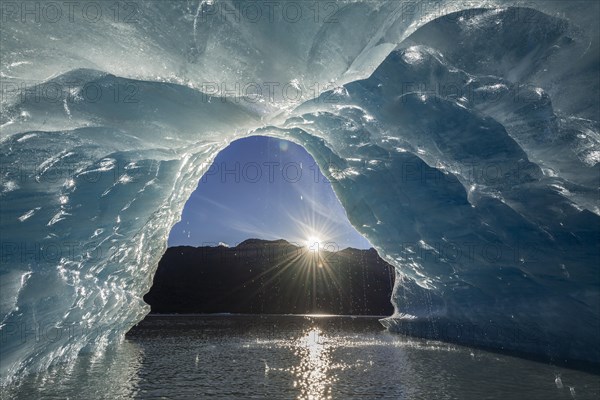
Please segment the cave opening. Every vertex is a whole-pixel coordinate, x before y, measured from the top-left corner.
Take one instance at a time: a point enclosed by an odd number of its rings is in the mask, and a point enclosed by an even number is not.
[[[159,263],[151,289],[143,298],[151,307],[151,314],[290,314],[313,315],[366,315],[389,316],[394,312],[391,299],[395,276],[394,268],[379,257],[369,242],[354,229],[328,180],[312,157],[303,147],[286,140],[262,136],[251,136],[234,142],[224,149],[206,169],[196,188],[185,205],[181,219],[171,230],[167,249]]]

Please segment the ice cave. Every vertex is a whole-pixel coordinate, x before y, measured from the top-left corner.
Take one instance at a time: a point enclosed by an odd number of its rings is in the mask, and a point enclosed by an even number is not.
[[[0,373],[3,384],[59,361],[68,362],[84,351],[100,351],[120,338],[149,311],[142,298],[148,291],[169,232],[180,217],[183,206],[211,161],[232,141],[252,134],[282,138],[300,144],[313,156],[330,182],[353,225],[396,270],[396,284],[392,298],[395,314],[381,322],[393,332],[525,354],[558,362],[600,364],[600,238],[599,27],[600,3],[593,1],[399,1],[282,2],[256,9],[257,1],[165,1],[74,3],[72,9],[55,2],[2,2],[1,44],[2,96],[0,151],[1,156]]]

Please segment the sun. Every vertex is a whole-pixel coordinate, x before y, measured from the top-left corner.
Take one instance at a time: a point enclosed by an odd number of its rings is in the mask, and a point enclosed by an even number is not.
[[[309,236],[306,240],[306,246],[310,249],[318,250],[319,247],[321,243],[321,239],[317,236],[313,235],[314,236]]]

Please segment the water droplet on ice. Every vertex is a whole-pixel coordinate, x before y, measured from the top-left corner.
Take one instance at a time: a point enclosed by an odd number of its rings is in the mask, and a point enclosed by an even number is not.
[[[563,388],[563,384],[560,375],[556,375],[555,380],[556,387],[559,389],[561,389]]]

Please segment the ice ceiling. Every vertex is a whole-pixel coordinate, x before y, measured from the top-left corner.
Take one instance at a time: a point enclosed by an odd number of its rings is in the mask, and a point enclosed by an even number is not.
[[[1,160],[0,371],[4,383],[25,372],[74,357],[81,351],[98,351],[119,338],[149,310],[141,298],[149,288],[169,232],[198,181],[216,154],[233,140],[253,134],[285,138],[305,146],[329,178],[351,222],[397,270],[398,283],[392,299],[397,312],[384,322],[391,330],[565,359],[600,363],[599,184],[600,175],[598,2],[428,1],[255,2],[187,0],[78,3],[2,2],[1,49],[2,101],[0,151]]]

